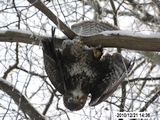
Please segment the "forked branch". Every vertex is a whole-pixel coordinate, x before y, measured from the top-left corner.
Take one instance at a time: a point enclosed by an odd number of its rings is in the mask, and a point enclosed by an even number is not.
[[[10,83],[4,79],[2,78],[0,78],[0,90],[1,90],[7,93],[14,101],[19,107],[22,111],[23,111],[33,120],[45,120],[45,117],[39,112],[35,109],[26,97],[27,96],[25,96],[17,89]]]

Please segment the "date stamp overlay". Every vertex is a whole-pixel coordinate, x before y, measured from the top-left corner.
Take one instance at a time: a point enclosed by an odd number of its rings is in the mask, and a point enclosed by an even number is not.
[[[123,119],[128,119],[126,120],[131,119],[137,119],[146,120],[150,120],[150,113],[146,112],[115,112],[114,118],[115,116],[116,120]]]

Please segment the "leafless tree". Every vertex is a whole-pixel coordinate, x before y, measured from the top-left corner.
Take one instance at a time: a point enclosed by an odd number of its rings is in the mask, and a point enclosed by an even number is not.
[[[160,71],[159,73],[160,57],[159,53],[160,49],[160,34],[158,34],[160,31],[160,2],[157,0],[45,0],[41,1],[37,0],[30,0],[26,1],[20,0],[0,0],[0,43],[0,101],[0,119],[4,120],[17,119],[15,120],[25,119],[31,119],[40,120],[49,119],[53,120],[70,119],[87,119],[97,120],[115,119],[115,112],[149,112],[152,119],[159,119],[160,115]],[[66,40],[62,36],[66,36],[71,39],[76,34],[70,30],[72,24],[87,20],[106,21],[118,27],[122,30],[132,31],[133,36],[118,35],[113,35],[105,36],[101,34],[86,37],[81,35],[81,38],[86,45],[93,46],[101,45],[105,47],[105,51],[110,53],[119,52],[125,57],[129,59],[136,57],[135,65],[132,71],[113,95],[108,98],[105,102],[95,107],[89,107],[87,103],[82,110],[74,112],[67,110],[63,105],[61,94],[56,90],[47,77],[44,68],[42,53],[40,42],[41,39],[49,39],[51,35],[51,26],[56,26],[60,30],[56,32],[57,40],[57,47],[60,47],[63,40]],[[149,37],[143,38],[134,36],[134,33],[140,33]]]

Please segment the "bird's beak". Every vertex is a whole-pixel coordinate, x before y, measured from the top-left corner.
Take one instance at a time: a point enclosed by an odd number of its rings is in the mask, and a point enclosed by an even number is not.
[[[85,96],[79,97],[74,97],[73,99],[75,103],[85,103],[87,99],[87,96],[83,95]]]
[[[80,99],[76,97],[75,96],[74,101],[77,103],[79,103]]]

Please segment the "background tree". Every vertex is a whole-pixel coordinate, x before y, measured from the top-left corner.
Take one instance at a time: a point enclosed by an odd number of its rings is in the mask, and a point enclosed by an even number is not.
[[[114,119],[114,113],[118,111],[134,111],[141,112],[145,111],[151,114],[152,119],[159,119],[160,100],[159,96],[160,92],[159,88],[160,84],[159,63],[160,65],[159,46],[160,34],[156,34],[152,37],[154,33],[158,33],[160,30],[160,2],[157,0],[83,0],[64,0],[42,1],[45,7],[52,11],[65,24],[62,27],[58,20],[56,25],[51,22],[58,19],[51,19],[46,9],[37,9],[36,6],[37,0],[31,4],[28,1],[18,0],[6,1],[0,0],[0,29],[1,27],[0,36],[0,76],[1,74],[0,83],[0,119],[36,119],[38,120],[47,118],[50,119],[72,119],[74,116],[77,119],[110,119]],[[64,108],[61,96],[52,85],[48,79],[44,70],[43,60],[41,47],[39,44],[39,39],[48,39],[50,35],[51,26],[56,26],[65,31],[65,25],[69,27],[74,24],[85,20],[106,21],[117,26],[122,30],[127,30],[132,31],[135,33],[142,33],[150,38],[134,38],[134,35],[129,37],[119,35],[107,36],[99,35],[88,37],[82,37],[84,41],[87,45],[96,46],[100,44],[107,47],[105,51],[110,53],[117,52],[121,52],[124,57],[131,59],[136,58],[136,62],[133,70],[114,94],[103,103],[95,107],[89,107],[87,104],[81,111],[72,112]],[[61,31],[57,31],[56,35],[60,37],[64,35]],[[63,39],[57,39],[57,47],[59,47]],[[64,33],[69,37],[75,33]],[[93,37],[95,41],[91,41]],[[118,42],[120,39],[123,42]],[[1,30],[8,30],[5,32]],[[107,48],[109,47],[115,47],[113,48]],[[144,50],[142,51],[136,51],[138,50]]]

